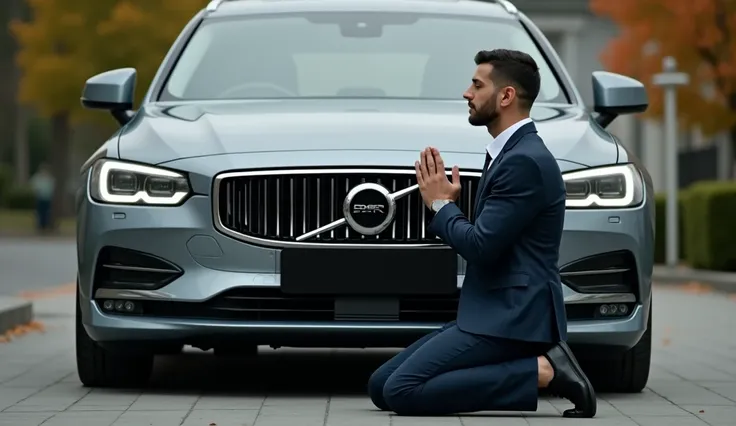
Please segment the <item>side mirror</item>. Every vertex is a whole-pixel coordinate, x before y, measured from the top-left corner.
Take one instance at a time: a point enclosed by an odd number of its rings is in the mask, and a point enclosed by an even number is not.
[[[594,111],[600,114],[595,119],[603,128],[607,127],[618,115],[640,113],[646,111],[649,105],[647,92],[644,85],[639,81],[629,77],[614,73],[602,71],[595,71],[592,75],[594,106]]]
[[[137,73],[136,69],[132,68],[123,68],[105,72],[94,76],[87,80],[83,90],[81,99],[82,105],[86,108],[108,110],[121,125],[124,125],[130,121],[135,113],[132,111]]]

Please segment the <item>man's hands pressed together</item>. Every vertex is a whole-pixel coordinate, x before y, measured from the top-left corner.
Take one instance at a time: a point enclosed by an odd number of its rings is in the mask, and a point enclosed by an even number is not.
[[[420,153],[420,161],[415,162],[416,177],[421,195],[426,206],[430,208],[433,201],[438,200],[447,200],[456,201],[459,197],[461,189],[459,169],[457,165],[452,168],[452,183],[448,179],[445,170],[445,166],[439,151],[435,148],[428,147]]]

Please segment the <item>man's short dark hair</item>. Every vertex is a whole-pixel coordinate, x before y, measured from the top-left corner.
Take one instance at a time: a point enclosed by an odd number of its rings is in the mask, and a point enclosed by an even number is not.
[[[476,65],[487,63],[492,64],[491,80],[498,86],[514,86],[521,106],[529,110],[540,91],[540,76],[539,69],[534,59],[526,53],[519,51],[503,49],[496,49],[494,50],[483,50],[478,52],[474,58]]]

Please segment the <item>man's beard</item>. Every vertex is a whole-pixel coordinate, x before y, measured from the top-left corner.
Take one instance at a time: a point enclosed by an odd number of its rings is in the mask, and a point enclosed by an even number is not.
[[[484,105],[482,109],[478,110],[471,106],[472,112],[469,116],[469,123],[474,126],[488,126],[493,122],[499,117],[499,113],[495,107],[495,103],[491,101],[495,99],[495,93],[490,100]]]

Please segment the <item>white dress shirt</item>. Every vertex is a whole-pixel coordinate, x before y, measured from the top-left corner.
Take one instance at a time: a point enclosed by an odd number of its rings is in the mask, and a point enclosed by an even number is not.
[[[532,122],[532,118],[526,118],[517,122],[503,131],[486,146],[486,150],[491,157],[491,161],[488,166],[489,167],[497,156],[501,153],[505,145],[511,137],[518,129],[527,124]]]

